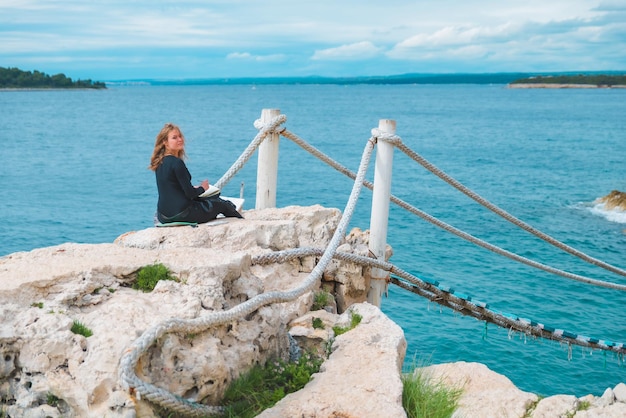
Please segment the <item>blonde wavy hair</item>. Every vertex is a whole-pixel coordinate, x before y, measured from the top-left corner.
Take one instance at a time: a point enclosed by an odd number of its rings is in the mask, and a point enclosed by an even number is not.
[[[184,142],[185,138],[182,132],[178,126],[172,123],[166,123],[156,137],[154,149],[152,155],[150,162],[149,169],[155,171],[161,164],[166,154],[166,148],[165,143],[167,142],[169,134],[173,131],[178,131]],[[186,156],[184,149],[180,153],[179,158],[184,159]]]

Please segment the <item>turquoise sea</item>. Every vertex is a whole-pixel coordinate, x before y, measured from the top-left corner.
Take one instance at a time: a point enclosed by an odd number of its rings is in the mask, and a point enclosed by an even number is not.
[[[0,215],[0,255],[68,242],[96,243],[111,242],[124,232],[151,227],[156,201],[155,176],[147,168],[156,135],[165,122],[179,123],[187,139],[188,164],[195,181],[217,181],[258,133],[253,125],[263,108],[277,108],[288,117],[285,127],[355,172],[371,130],[382,119],[394,119],[403,142],[441,169],[487,199],[540,230],[596,258],[626,269],[626,213],[604,211],[594,201],[614,190],[626,190],[626,90],[514,90],[502,85],[285,85],[181,86],[111,85],[107,91],[0,91]],[[466,242],[392,205],[387,240],[395,251],[390,261],[418,276],[437,280],[498,309],[583,335],[620,342],[626,341],[626,293],[572,281],[524,266]],[[392,285],[381,308],[403,328],[409,344],[406,363],[481,362],[510,378],[519,388],[546,396],[555,394],[596,395],[626,379],[625,360],[614,355],[522,336],[452,312]],[[573,273],[624,284],[626,279],[588,264],[557,249],[497,217],[396,151],[394,157],[392,193],[443,221],[512,252]],[[278,206],[322,204],[344,209],[353,182],[283,138],[280,143]],[[247,208],[254,207],[256,163],[255,156],[225,189],[224,194],[237,196],[243,184]],[[365,188],[351,226],[368,229],[371,192]]]

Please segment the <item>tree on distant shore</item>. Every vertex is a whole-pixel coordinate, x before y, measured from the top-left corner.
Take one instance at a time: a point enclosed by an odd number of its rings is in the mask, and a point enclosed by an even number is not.
[[[626,75],[586,74],[578,74],[576,75],[562,75],[538,76],[515,80],[509,84],[573,84],[590,85],[603,86],[626,85]]]
[[[0,88],[60,88],[67,89],[78,88],[83,89],[87,88],[92,89],[106,89],[106,84],[102,82],[94,82],[90,79],[73,81],[62,73],[51,76],[36,70],[32,72],[30,71],[23,71],[17,68],[8,68],[0,67]]]

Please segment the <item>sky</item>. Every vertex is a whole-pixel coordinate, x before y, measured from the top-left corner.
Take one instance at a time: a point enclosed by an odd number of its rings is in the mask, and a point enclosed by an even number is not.
[[[16,67],[25,71],[37,70],[52,75],[62,73],[71,78],[104,81],[143,79],[208,79],[212,78],[325,76],[329,77],[378,76],[412,73],[470,73],[592,71],[626,71],[626,0],[385,0],[303,0],[224,1],[196,0],[164,1],[158,0],[0,0],[0,67]]]

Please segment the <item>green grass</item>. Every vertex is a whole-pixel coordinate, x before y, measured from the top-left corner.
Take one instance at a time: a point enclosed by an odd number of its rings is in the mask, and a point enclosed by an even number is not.
[[[144,266],[138,271],[136,279],[132,286],[133,288],[147,293],[152,291],[160,280],[171,280],[178,281],[171,273],[167,267],[162,264],[154,264],[152,265]]]
[[[87,338],[93,335],[93,332],[87,327],[78,321],[74,320],[72,325],[71,330],[72,333],[82,335]]]
[[[310,353],[304,353],[297,362],[287,362],[280,360],[269,361],[265,366],[257,365],[247,372],[241,375],[231,383],[224,396],[222,403],[226,409],[226,418],[242,418],[255,417],[264,410],[273,406],[286,395],[301,389],[309,382],[312,374],[318,372],[323,360]]]
[[[323,322],[321,318],[318,318],[316,317],[312,319],[312,325],[314,329],[323,329],[325,328]]]
[[[458,402],[462,394],[462,390],[458,388],[450,388],[446,386],[440,381],[434,381],[430,378],[426,376],[419,369],[402,375],[403,389],[402,402],[408,418],[449,418],[458,407]]]
[[[363,317],[359,314],[351,311],[351,321],[350,326],[346,327],[334,326],[333,329],[335,336],[338,336],[347,332],[353,329],[361,322],[362,318]]]
[[[53,407],[57,407],[60,399],[58,397],[51,393],[48,393],[47,396],[46,403],[51,406]]]
[[[314,298],[313,304],[310,311],[320,310],[329,305],[332,300],[333,296],[327,291],[322,290],[315,293]]]

